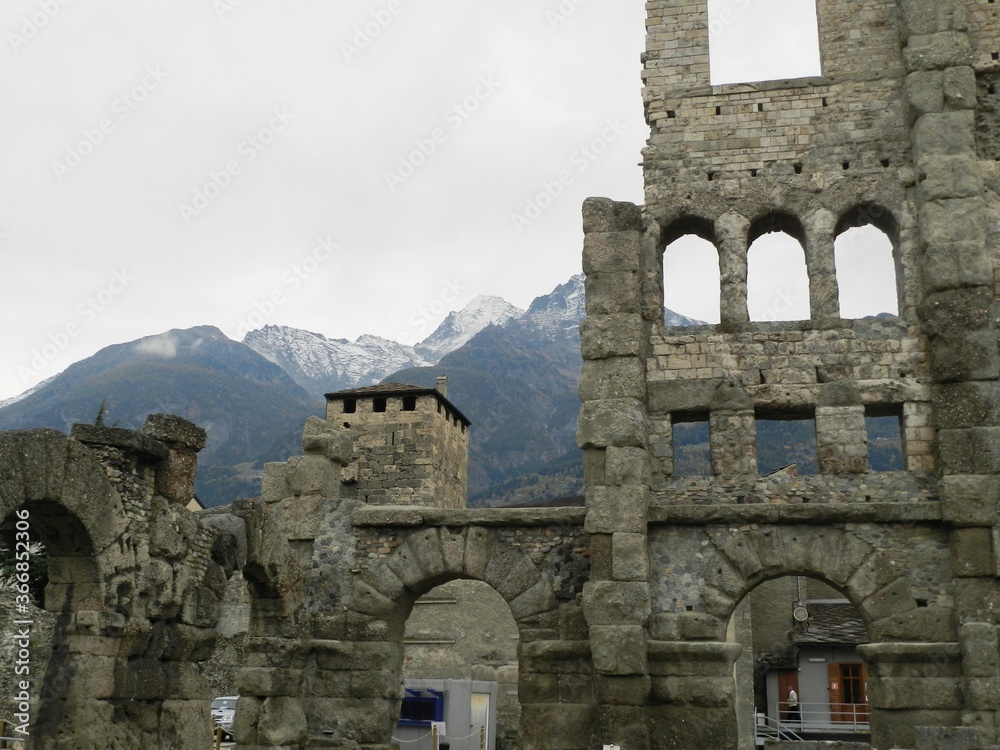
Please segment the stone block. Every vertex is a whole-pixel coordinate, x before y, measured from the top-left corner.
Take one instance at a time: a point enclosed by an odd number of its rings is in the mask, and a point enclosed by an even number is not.
[[[959,198],[973,198],[981,195],[983,185],[978,166],[978,162],[973,152],[957,155],[924,155],[917,162],[917,171],[921,200],[932,201]],[[981,270],[975,269],[979,272],[970,275],[971,279],[966,285],[985,283],[980,280]],[[977,255],[985,257],[985,252],[981,247],[976,255],[967,250],[962,254],[971,260],[975,260]],[[924,268],[925,277],[931,276],[928,270]]]
[[[602,534],[592,534],[590,538],[590,577],[593,581],[613,580],[612,533],[604,533]]]
[[[587,276],[585,281],[586,309],[587,315],[602,315],[620,313],[641,314],[639,277],[637,271],[622,271],[618,272],[597,273]]]
[[[960,625],[976,622],[1000,625],[1000,580],[992,578],[961,578],[954,580],[955,614]]]
[[[998,641],[997,626],[989,623],[968,623],[960,627],[960,640],[963,657],[963,673],[969,677],[993,677],[1000,673],[1000,652],[998,652]]]
[[[539,578],[535,583],[509,601],[510,612],[515,620],[520,621],[525,618],[534,616],[555,609],[557,605],[555,594],[552,590],[552,586],[545,578]]]
[[[974,109],[977,101],[977,86],[975,72],[971,66],[956,66],[948,68],[943,71],[943,85],[945,101],[951,109]]]
[[[521,704],[521,725],[518,744],[524,750],[583,750],[590,747],[590,729],[593,719],[593,705],[557,703]]]
[[[117,660],[110,656],[101,656],[90,654],[77,654],[66,666],[66,677],[68,677],[62,697],[70,699],[107,699],[115,696],[116,671],[120,672],[128,662]]]
[[[958,528],[952,531],[951,539],[952,561],[952,574],[958,577],[974,577],[991,576],[994,572],[994,555],[992,541],[992,530],[988,528]]]
[[[378,617],[384,617],[388,618],[395,614],[397,604],[361,581],[355,581],[354,589],[350,607],[354,611],[360,613]]]
[[[583,403],[579,419],[577,435],[577,445],[582,448],[604,448],[610,446],[620,446],[645,447],[646,437],[646,423],[645,414],[641,400],[635,399],[605,399]]]
[[[868,597],[861,603],[860,608],[865,614],[867,620],[872,621],[902,614],[915,609],[917,605],[910,592],[910,585],[907,579],[901,577]]]
[[[649,581],[649,560],[646,534],[615,532],[612,536],[612,578],[616,581]]]
[[[263,501],[270,503],[277,502],[293,494],[288,485],[287,476],[288,464],[284,462],[271,462],[264,464],[261,489]]]
[[[871,639],[878,641],[945,642],[954,640],[955,636],[951,609],[942,607],[919,607],[904,613],[898,614],[872,622],[869,628]]]
[[[303,453],[322,456],[341,466],[347,466],[351,461],[353,450],[353,446],[351,438],[339,430],[331,423],[316,416],[312,416],[307,419],[303,429],[302,442]]]
[[[650,616],[651,602],[649,584],[640,582],[602,581],[588,581],[583,587],[583,607],[586,618],[591,630],[596,626],[629,625],[644,626]]]
[[[646,631],[641,625],[621,625],[599,626],[590,625],[591,649],[595,669],[601,674],[610,675],[645,675],[648,671],[646,651]]]
[[[988,677],[969,677],[964,682],[964,694],[966,703],[973,709],[979,711],[995,711],[1000,709],[1000,677],[995,675]]]
[[[583,251],[583,270],[585,274],[617,272],[640,271],[640,250],[642,234],[638,231],[619,231],[617,232],[590,232],[585,235]]]
[[[585,486],[605,485],[608,484],[606,477],[606,449],[602,448],[590,448],[583,451],[583,466],[584,482]]]
[[[645,363],[639,357],[630,356],[584,361],[579,386],[579,393],[582,401],[589,402],[605,399],[634,399],[641,400],[645,397],[646,385]]]
[[[607,534],[616,532],[637,533],[645,533],[648,520],[649,500],[649,491],[647,487],[631,486],[621,487],[588,487],[586,500],[587,512],[584,531],[595,534]]]
[[[587,234],[594,232],[619,232],[632,230],[641,231],[643,225],[641,207],[631,203],[613,201],[606,198],[592,198],[585,199],[582,209],[583,217],[583,231]]]
[[[549,674],[592,674],[591,646],[588,641],[539,640],[528,643],[522,642],[519,647],[518,658],[520,670],[526,673]]]
[[[606,450],[605,473],[605,482],[600,483],[613,486],[626,485],[650,485],[651,479],[650,459],[648,451],[642,448],[609,446]]]
[[[718,618],[705,613],[691,612],[684,612],[677,615],[680,628],[680,635],[683,639],[691,641],[719,641],[725,639],[726,623]]]
[[[1000,427],[975,428],[942,430],[938,431],[940,469],[949,474],[993,474],[1000,473]]]
[[[212,559],[221,566],[227,576],[231,576],[237,569],[241,570],[246,563],[247,553],[246,522],[241,518],[227,514],[199,516],[199,524],[212,530]]]
[[[646,345],[647,334],[646,330],[647,326],[640,315],[631,313],[589,315],[580,323],[581,352],[584,360],[599,360],[611,357],[634,357],[640,354]]]
[[[190,662],[165,662],[163,668],[166,686],[164,697],[173,700],[200,701],[207,701],[212,700],[211,687],[207,679],[201,675],[200,665]]]
[[[339,466],[322,455],[291,456],[287,463],[287,471],[286,476],[289,489],[294,496],[314,495],[329,498],[339,498],[341,472]]]
[[[522,669],[518,673],[518,699],[522,704],[541,703],[560,703],[560,675],[553,673],[529,673]]]
[[[649,708],[649,730],[652,750],[691,750],[695,748],[737,748],[737,728],[733,709],[729,707],[708,707],[689,704],[661,704]]]
[[[972,728],[951,726],[917,726],[915,732],[917,750],[979,750],[981,746],[979,739]]]
[[[279,746],[293,746],[304,741],[307,733],[307,725],[306,716],[299,698],[289,697],[268,697],[263,701],[259,711],[257,730],[260,744]]]
[[[941,113],[944,107],[943,74],[941,70],[919,70],[911,73],[907,76],[905,89],[908,100],[914,115],[918,116],[930,113]]]
[[[654,699],[659,702],[710,707],[722,707],[733,706],[735,702],[735,683],[731,678],[721,677],[667,676],[653,678],[652,689]]]
[[[922,748],[917,743],[916,730],[927,727],[942,728],[959,725],[961,712],[954,710],[915,709],[911,710],[894,710],[884,711],[873,707],[871,719],[872,734],[871,739],[873,748]],[[945,744],[938,746],[930,746],[938,750],[955,750],[955,745]]]
[[[884,709],[930,709],[935,710],[962,708],[961,682],[955,678],[922,677],[918,678],[895,677],[889,678],[869,677],[868,692],[872,703]]]
[[[301,670],[296,669],[278,668],[245,667],[240,670],[238,679],[239,691],[240,695],[249,695],[265,697],[272,696],[295,696],[300,694],[301,682]]]
[[[598,704],[605,705],[617,705],[640,706],[645,705],[649,698],[651,690],[651,681],[649,675],[618,676],[604,675],[597,674],[593,681]]]
[[[655,381],[648,384],[648,406],[650,414],[668,414],[674,412],[707,412],[716,396],[716,392],[720,384],[717,380],[698,380]]]
[[[935,384],[932,391],[935,407],[936,427],[940,429],[958,429],[970,427],[988,426],[1000,423],[1000,383],[992,381],[968,382]]]
[[[464,568],[469,578],[482,579],[485,573],[486,566],[493,554],[496,543],[495,533],[480,527],[470,527],[466,533],[467,540],[464,561]]]
[[[414,557],[419,568],[423,571],[425,579],[442,575],[446,570],[440,538],[437,528],[429,528],[410,535],[406,538],[406,545]]]
[[[925,258],[932,255],[940,249],[945,250],[957,247],[964,248],[966,243],[982,243],[985,237],[986,215],[981,197],[958,197],[927,201],[921,205],[919,213],[920,224]],[[932,158],[925,163],[936,165],[940,162]],[[967,156],[968,152],[962,151],[958,155]]]
[[[162,414],[150,414],[146,419],[143,426],[143,433],[152,438],[167,443],[175,443],[196,452],[202,450],[207,444],[207,432],[195,424],[176,415]]]
[[[740,644],[723,642],[697,642],[679,641],[675,642],[649,641],[650,674],[654,676],[707,677],[726,677],[732,680],[733,665],[744,649]]]
[[[166,700],[161,704],[158,734],[164,746],[180,748],[185,747],[211,747],[211,721],[208,700]]]
[[[995,331],[982,330],[956,331],[952,330],[930,341],[929,349],[932,377],[938,382],[947,382],[959,380],[985,380],[997,378],[1000,371],[1000,359],[997,352]]]
[[[958,66],[967,66],[972,64],[972,53],[968,36],[962,32],[950,30],[923,35],[914,35],[909,37],[908,44],[903,50],[903,57],[908,71],[942,69]]]

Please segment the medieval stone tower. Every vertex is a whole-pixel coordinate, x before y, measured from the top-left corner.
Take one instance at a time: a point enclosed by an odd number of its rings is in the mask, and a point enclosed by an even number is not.
[[[446,508],[464,508],[466,504],[468,443],[470,422],[446,397],[448,380],[441,376],[435,389],[395,383],[348,390],[327,394],[327,421],[339,427],[354,441],[354,464],[348,468],[349,474],[355,473],[359,498],[370,504],[424,505]]]
[[[999,144],[995,86],[1000,69],[997,5],[990,0],[818,1],[822,73],[819,77],[736,85],[709,85],[709,23],[705,2],[651,0],[648,9],[643,98],[651,136],[643,155],[645,206],[593,199],[584,206],[587,317],[581,329],[584,362],[579,442],[585,453],[587,516],[594,562],[584,602],[602,706],[594,737],[631,747],[733,747],[731,647],[723,642],[723,626],[745,594],[764,579],[804,574],[834,585],[861,611],[872,642],[862,649],[869,668],[873,747],[960,747],[943,726],[974,728],[981,743],[996,744],[1000,692],[998,548],[1000,541],[1000,403],[997,323]],[[834,241],[844,230],[870,223],[892,241],[899,319],[846,319],[839,310]],[[809,276],[808,320],[752,323],[747,308],[748,248],[761,234],[781,230],[799,241]],[[684,329],[663,328],[664,247],[691,233],[709,241],[719,253],[720,325]],[[815,476],[758,476],[758,420],[804,419],[814,426],[818,471]],[[866,416],[895,415],[900,422],[903,462],[895,471],[875,472],[868,462]],[[673,443],[679,423],[703,422],[710,444],[707,476],[675,476]]]

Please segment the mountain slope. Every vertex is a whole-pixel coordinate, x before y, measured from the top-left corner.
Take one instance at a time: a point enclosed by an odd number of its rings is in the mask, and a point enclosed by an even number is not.
[[[243,342],[252,349],[287,372],[299,386],[316,398],[321,400],[324,393],[342,389],[368,385],[401,368],[431,364],[411,347],[373,335],[363,335],[353,342],[343,339],[330,339],[320,334],[283,326],[270,325],[246,334]]]
[[[477,334],[489,325],[501,326],[524,315],[524,311],[496,296],[478,295],[460,311],[451,312],[432,334],[415,346],[416,351],[431,363],[436,363],[445,355],[461,347]]]
[[[262,436],[269,441],[300,427],[309,414],[321,413],[322,405],[295,384],[283,370],[244,345],[230,340],[215,327],[207,326],[169,332],[105,348],[93,356],[71,366],[45,386],[0,410],[0,430],[52,427],[67,432],[74,422],[93,423],[102,401],[106,399],[107,423],[129,428],[140,428],[149,413],[162,412],[177,414],[206,429],[209,443],[199,455],[198,495],[208,506],[243,496],[259,495],[259,474],[247,469],[260,456]]]

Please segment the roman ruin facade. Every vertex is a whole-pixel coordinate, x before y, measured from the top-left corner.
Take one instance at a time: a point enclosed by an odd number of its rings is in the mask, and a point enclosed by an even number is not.
[[[412,503],[388,491],[366,503],[356,447],[342,411],[347,394],[333,395],[327,419],[306,422],[301,455],[267,469],[262,497],[195,514],[185,511],[203,431],[174,417],[153,416],[143,432],[81,427],[69,437],[47,430],[0,434],[0,513],[27,510],[51,557],[45,606],[57,619],[48,672],[31,676],[31,741],[38,750],[201,749],[209,745],[208,690],[202,666],[210,656],[226,579],[240,570],[250,586],[251,610],[234,735],[242,750],[388,747],[400,705],[403,629],[416,597],[453,578],[485,581],[506,600],[517,626],[522,750],[574,750],[614,743],[628,750],[738,747],[734,666],[741,648],[725,636],[738,604],[762,581],[789,575],[811,577],[833,587],[856,607],[866,625],[872,748],[983,749],[1000,745],[1000,386],[997,323],[1000,55],[996,5],[988,0],[818,0],[821,76],[793,80],[711,86],[706,2],[649,0],[643,98],[651,133],[643,158],[645,205],[593,198],[584,205],[586,295],[579,431],[587,487],[586,508],[468,510],[443,488]],[[899,315],[854,321],[840,315],[834,242],[848,227],[879,227],[892,242]],[[752,322],[747,308],[748,250],[755,238],[779,230],[799,241],[809,276],[809,317],[800,321]],[[663,327],[664,247],[690,233],[709,241],[719,253],[720,324],[670,330]],[[757,422],[778,417],[813,424],[818,474],[759,474]],[[897,417],[903,457],[895,471],[875,471],[868,457],[866,418]],[[694,421],[708,425],[708,471],[692,478],[675,471],[677,426]],[[385,413],[410,419],[425,413],[400,392],[362,395],[387,400]],[[438,397],[426,393],[428,418],[437,418]],[[382,440],[382,465],[398,467]]]

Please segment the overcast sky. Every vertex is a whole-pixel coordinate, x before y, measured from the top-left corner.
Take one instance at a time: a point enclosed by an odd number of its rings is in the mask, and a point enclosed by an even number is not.
[[[480,294],[496,294],[521,307],[581,270],[581,201],[592,195],[642,203],[641,150],[648,132],[642,120],[640,67],[645,15],[643,0],[114,0],[5,0],[0,8],[0,86],[5,98],[0,120],[0,256],[5,270],[0,315],[4,338],[0,366],[0,399],[13,396],[105,346],[173,329],[211,323],[236,340],[262,324],[282,324],[351,339],[368,332],[413,344],[428,335],[446,314]],[[813,5],[795,0],[716,0],[715,15],[729,7],[732,19],[789,17],[788,6]],[[737,41],[739,24],[721,19],[724,34]]]

